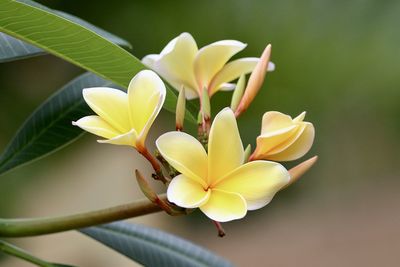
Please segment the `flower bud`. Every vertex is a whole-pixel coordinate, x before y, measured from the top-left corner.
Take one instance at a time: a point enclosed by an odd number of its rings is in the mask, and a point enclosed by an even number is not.
[[[206,87],[204,87],[202,92],[202,96],[201,107],[202,113],[204,120],[209,120],[211,116],[211,113],[210,100],[208,91]]]
[[[289,183],[282,188],[282,189],[287,187],[291,185],[295,182],[302,176],[315,164],[318,159],[318,156],[315,156],[297,165],[289,170],[290,178],[290,179]]]
[[[244,162],[247,162],[248,161],[251,154],[251,144],[248,144],[245,150],[244,151]]]
[[[246,82],[246,79],[244,74],[242,74],[239,79],[236,85],[236,87],[233,93],[230,106],[233,111],[235,111],[237,108],[243,95]]]
[[[237,117],[247,109],[257,94],[261,87],[264,81],[264,79],[268,69],[271,52],[271,46],[269,43],[265,49],[262,54],[260,60],[257,64],[250,76],[248,83],[243,96],[237,109],[235,112],[235,116]]]
[[[251,160],[260,159],[276,161],[289,161],[298,159],[307,153],[311,147],[313,143],[315,132],[313,124],[308,122],[304,122],[305,112],[293,119],[289,115],[274,111],[270,112],[266,112],[263,117],[261,134],[257,138],[257,145],[255,150],[250,159]]]
[[[179,94],[176,107],[176,130],[178,131],[182,131],[183,129],[185,114],[186,109],[186,105],[185,88],[182,86],[180,91]]]

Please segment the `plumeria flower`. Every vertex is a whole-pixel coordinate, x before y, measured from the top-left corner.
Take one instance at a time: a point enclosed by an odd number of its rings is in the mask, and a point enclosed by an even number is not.
[[[211,127],[208,146],[208,155],[199,141],[193,137],[183,132],[168,132],[159,137],[156,142],[159,151],[169,164],[181,173],[172,179],[167,191],[168,200],[183,208],[198,208],[213,220],[219,222],[224,222],[242,218],[246,215],[247,211],[258,209],[268,204],[276,193],[289,182],[290,176],[287,170],[278,163],[266,161],[255,161],[244,163],[244,151],[233,110],[226,108],[216,115]]]
[[[295,118],[293,119],[289,116],[279,112],[271,111],[272,112],[267,112],[263,115],[261,135],[257,139],[257,146],[250,160],[259,159],[264,159],[278,161],[286,161],[295,160],[301,157],[307,153],[311,147],[313,143],[315,132],[314,127],[312,123],[303,121],[306,113],[304,112]]]
[[[183,85],[186,90],[186,99],[192,99],[197,98],[201,95],[203,88],[207,88],[210,96],[220,90],[233,90],[236,86],[230,82],[238,78],[243,74],[250,73],[254,68],[259,60],[255,57],[242,58],[228,62],[231,57],[245,48],[247,44],[234,40],[224,40],[215,42],[199,49],[193,37],[188,33],[183,33],[168,43],[166,47],[162,50],[160,54],[152,54],[148,55],[142,59],[143,63],[158,73],[172,85],[178,91]],[[270,63],[268,67],[270,72],[274,69],[273,63]]]
[[[83,97],[86,102],[97,115],[85,116],[72,124],[103,138],[105,139],[97,142],[119,145],[126,145],[135,147],[139,150],[145,147],[144,143],[150,128],[156,117],[160,111],[165,100],[166,92],[165,85],[157,74],[149,70],[143,70],[136,75],[130,82],[127,93],[120,90],[106,87],[102,87],[88,88],[83,90]]]

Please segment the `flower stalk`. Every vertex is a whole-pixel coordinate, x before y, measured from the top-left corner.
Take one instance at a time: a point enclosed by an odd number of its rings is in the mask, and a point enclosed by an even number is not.
[[[106,223],[140,216],[163,211],[163,209],[157,201],[153,202],[147,199],[141,199],[130,203],[108,208],[71,215],[56,217],[52,217],[25,219],[0,219],[0,237],[19,237],[36,236],[55,233],[83,228]],[[318,158],[317,155],[288,170],[291,178],[289,183],[280,190],[282,190],[295,182],[314,165]],[[173,211],[170,215],[190,214],[191,209],[182,209],[174,206],[170,207]],[[166,194],[156,196],[160,202],[167,203],[167,199]],[[218,230],[219,235],[225,233],[220,223],[214,222]]]
[[[141,146],[137,148],[138,152],[142,155],[149,161],[153,168],[155,172],[153,175],[153,177],[155,180],[159,180],[166,184],[168,183],[168,180],[164,176],[160,165],[156,158],[150,153],[146,147],[143,147]]]
[[[108,208],[71,215],[56,217],[52,217],[25,219],[0,219],[0,237],[22,237],[43,235],[83,228],[106,223],[140,216],[157,212],[162,211],[159,205],[155,204],[147,199],[141,199],[130,203]],[[158,197],[165,202],[166,200],[166,195],[162,195]]]

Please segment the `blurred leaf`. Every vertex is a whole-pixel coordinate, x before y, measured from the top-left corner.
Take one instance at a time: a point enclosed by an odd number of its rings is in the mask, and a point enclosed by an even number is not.
[[[80,230],[83,233],[126,256],[131,259],[136,261],[146,266],[159,267],[165,266],[182,267],[203,267],[208,266],[229,267],[233,266],[230,262],[201,247],[170,234],[154,229],[138,225],[122,222],[118,222],[109,224]]]
[[[37,46],[61,58],[96,74],[126,88],[134,75],[145,67],[138,59],[120,47],[90,30],[84,27],[45,10],[36,8],[26,4],[10,0],[2,0],[0,3],[0,31]],[[177,97],[170,87],[167,87],[167,95],[164,108],[174,113]],[[187,111],[189,120],[196,122],[195,117]]]
[[[38,258],[30,254],[24,250],[9,243],[4,241],[0,240],[0,251],[31,263],[37,266],[44,267],[74,267],[70,265],[59,264],[55,263],[51,263]]]
[[[0,63],[5,62],[46,54],[46,51],[24,42],[6,34],[0,32]],[[123,39],[110,33],[87,22],[79,18],[64,12],[56,10],[53,10],[33,1],[27,0],[19,0],[17,1],[35,7],[62,17],[76,23],[81,25],[93,31],[112,42],[118,45],[127,47],[131,47],[130,43]]]
[[[47,53],[43,50],[27,43],[10,36],[6,34],[0,32],[0,63],[7,62],[34,56],[43,55]]]
[[[92,113],[83,99],[82,94],[82,88],[101,86],[110,86],[112,83],[101,78],[91,73],[85,73],[70,82],[59,90],[34,111],[28,119],[23,124],[0,157],[0,174],[26,163],[44,156],[70,143],[82,134],[82,129],[72,126],[71,122]]]

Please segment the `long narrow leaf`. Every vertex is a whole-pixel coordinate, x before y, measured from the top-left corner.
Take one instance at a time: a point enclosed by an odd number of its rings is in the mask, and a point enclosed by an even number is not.
[[[94,32],[78,24],[42,9],[16,1],[10,0],[2,0],[0,3],[0,31],[39,47],[61,58],[85,69],[126,88],[134,75],[145,67],[139,60],[125,50]],[[163,107],[174,113],[177,97],[170,87],[168,87],[166,101]],[[196,122],[195,116],[187,111],[189,120]]]
[[[22,41],[3,33],[0,33],[0,63],[5,62],[36,56],[46,54],[46,51]],[[125,40],[100,28],[97,27],[79,18],[61,11],[50,9],[45,6],[30,0],[18,0],[18,1],[35,7],[46,11],[62,17],[71,21],[79,24],[93,31],[112,42],[119,45],[127,47],[131,47],[131,45]]]
[[[87,235],[133,260],[138,262],[146,266],[159,267],[167,266],[172,267],[232,267],[231,263],[207,250],[190,242],[167,233],[147,227],[123,222],[118,222],[90,228],[82,229],[81,232]]]
[[[26,163],[44,156],[70,143],[82,134],[80,128],[72,126],[71,122],[92,113],[83,99],[82,94],[82,89],[87,87],[106,86],[110,86],[111,82],[105,80],[91,73],[86,73],[73,80],[58,91],[34,111],[21,127],[0,157],[0,174]]]

